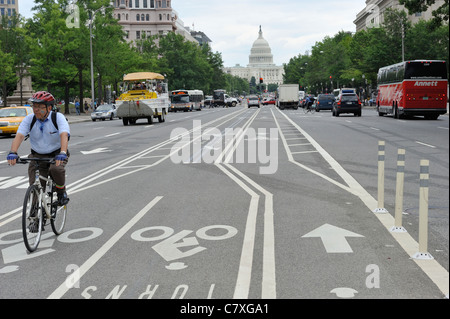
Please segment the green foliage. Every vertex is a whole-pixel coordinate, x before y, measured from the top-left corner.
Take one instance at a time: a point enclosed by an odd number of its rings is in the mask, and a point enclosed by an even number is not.
[[[405,60],[426,59],[448,60],[449,52],[449,28],[447,23],[434,29],[434,21],[422,21],[412,26],[406,19],[406,13],[395,10],[387,9],[385,15],[385,22],[383,26],[360,31],[353,35],[347,32],[340,32],[333,37],[326,37],[312,47],[311,54],[297,56],[291,59],[289,63],[284,66],[285,72],[284,79],[285,83],[298,83],[312,93],[323,91],[330,92],[333,88],[350,86],[366,88],[366,85],[375,89],[378,69],[384,66],[400,62],[402,58],[402,23],[404,32],[405,54]]]
[[[29,64],[35,90],[49,90],[59,99],[64,99],[68,104],[69,96],[91,96],[90,75],[90,26],[92,26],[92,36],[94,76],[95,90],[100,90],[95,96],[104,95],[100,88],[112,84],[113,90],[118,91],[118,85],[126,73],[142,71],[150,71],[165,74],[169,81],[169,89],[200,89],[210,94],[214,89],[223,88],[242,90],[249,87],[239,79],[230,79],[222,72],[223,64],[221,53],[211,51],[210,47],[187,41],[180,35],[173,33],[163,36],[156,36],[129,43],[124,40],[124,32],[113,15],[113,10],[109,0],[78,0],[76,4],[79,10],[79,25],[72,27],[66,23],[70,17],[69,0],[36,0],[34,9],[37,13],[19,27],[15,25],[13,34],[10,28],[0,29],[0,34],[2,73],[0,79],[5,95],[11,94],[16,82],[14,65]]]

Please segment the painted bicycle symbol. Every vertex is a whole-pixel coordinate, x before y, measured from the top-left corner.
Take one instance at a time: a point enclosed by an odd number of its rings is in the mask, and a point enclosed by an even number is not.
[[[132,233],[131,238],[137,241],[150,242],[162,240],[162,241],[152,246],[155,251],[170,264],[164,267],[169,270],[180,270],[188,267],[184,262],[174,261],[191,256],[208,249],[199,245],[197,238],[216,241],[228,239],[233,237],[238,233],[237,229],[231,226],[223,225],[214,225],[204,227],[196,231],[195,236],[186,237],[194,232],[190,230],[183,230],[175,234],[174,229],[164,226],[156,226],[143,228]],[[192,247],[191,249],[182,251],[181,248],[186,249],[186,247]],[[160,234],[154,235],[155,231]]]

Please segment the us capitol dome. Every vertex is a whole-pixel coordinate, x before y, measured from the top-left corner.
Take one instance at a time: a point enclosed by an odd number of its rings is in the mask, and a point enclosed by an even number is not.
[[[258,79],[262,77],[265,84],[283,84],[283,78],[284,70],[283,66],[276,66],[273,62],[273,55],[269,43],[263,36],[262,28],[260,26],[258,38],[254,42],[249,55],[249,63],[246,68],[239,65],[224,68],[224,72],[236,76],[246,79],[250,82],[252,77],[255,77],[257,83],[260,83]]]

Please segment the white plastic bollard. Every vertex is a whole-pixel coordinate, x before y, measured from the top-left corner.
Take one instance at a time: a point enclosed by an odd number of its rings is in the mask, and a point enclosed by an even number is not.
[[[429,181],[429,160],[420,160],[420,184],[419,207],[419,251],[411,257],[417,259],[427,260],[434,259],[427,251],[428,247],[428,203]]]
[[[405,228],[402,225],[403,203],[404,178],[405,166],[405,149],[399,149],[398,151],[397,168],[396,189],[395,212],[395,223],[393,227],[390,228],[391,232],[407,232]]]
[[[389,212],[384,208],[384,180],[385,152],[385,142],[383,141],[379,141],[378,146],[378,208],[377,208],[372,211],[375,213],[385,213]]]

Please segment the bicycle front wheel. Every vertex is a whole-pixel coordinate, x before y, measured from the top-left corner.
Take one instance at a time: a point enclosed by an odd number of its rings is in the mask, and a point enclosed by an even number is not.
[[[305,115],[309,110],[308,106],[305,105],[303,109]]]
[[[42,205],[39,199],[39,188],[35,185],[31,185],[27,190],[24,201],[22,215],[22,231],[23,235],[24,243],[28,251],[32,252],[36,250],[38,246],[40,241],[43,228],[43,224]]]
[[[67,205],[61,206],[56,206],[56,204],[52,210],[51,225],[54,234],[59,235],[62,233],[65,225],[66,219],[67,209]]]

